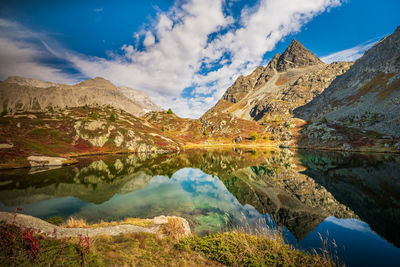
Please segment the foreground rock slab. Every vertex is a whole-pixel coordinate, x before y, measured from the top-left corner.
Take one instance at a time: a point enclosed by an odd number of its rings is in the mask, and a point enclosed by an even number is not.
[[[182,236],[187,236],[191,234],[190,226],[186,219],[174,216],[159,216],[152,219],[154,224],[149,227],[143,227],[130,224],[124,224],[113,226],[90,228],[66,228],[61,226],[57,226],[35,217],[23,214],[16,214],[8,212],[0,212],[0,220],[10,224],[14,224],[25,228],[29,228],[37,231],[38,233],[50,236],[56,238],[76,237],[83,236],[92,237],[102,235],[108,235],[113,236],[130,233],[150,233],[157,234],[161,232],[163,226],[169,223],[170,219],[174,219],[176,221],[183,227],[181,232]]]

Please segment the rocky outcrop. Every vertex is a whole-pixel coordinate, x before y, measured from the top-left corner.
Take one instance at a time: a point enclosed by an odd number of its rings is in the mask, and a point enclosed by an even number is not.
[[[354,64],[345,74],[336,78],[324,92],[306,105],[298,108],[295,112],[296,116],[315,122],[319,121],[323,118],[327,121],[333,124],[337,124],[349,128],[361,129],[365,131],[374,131],[386,136],[391,136],[396,138],[400,138],[400,27],[398,27],[394,33],[384,38],[371,48],[359,59]]]
[[[120,108],[134,115],[138,116],[143,114],[150,110],[159,109],[143,92],[135,91],[131,91],[129,98],[118,88],[108,81],[102,78],[98,78],[87,80],[75,85],[69,85],[52,83],[38,80],[19,77],[11,77],[0,83],[0,110],[5,110],[10,113],[17,111],[45,111],[51,108],[60,107],[58,108],[72,107],[76,107],[88,105],[110,105],[117,108]]]
[[[33,167],[53,166],[58,166],[67,165],[78,162],[75,160],[59,157],[38,156],[31,156],[27,158],[32,168]]]

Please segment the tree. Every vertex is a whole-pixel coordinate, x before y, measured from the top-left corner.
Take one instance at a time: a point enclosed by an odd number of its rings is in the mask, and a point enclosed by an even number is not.
[[[109,121],[114,122],[116,121],[116,115],[113,113],[112,112],[109,118]]]
[[[174,114],[171,108],[169,108],[167,112],[167,114]]]
[[[98,120],[98,114],[95,110],[94,112],[92,112],[91,116],[93,120]]]

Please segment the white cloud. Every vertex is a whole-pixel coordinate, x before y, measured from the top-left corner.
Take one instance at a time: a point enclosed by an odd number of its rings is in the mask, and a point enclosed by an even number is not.
[[[377,38],[368,41],[351,48],[336,52],[326,56],[322,57],[321,58],[322,61],[329,64],[336,61],[354,61],[363,56],[364,52],[373,46],[377,42]]]
[[[99,13],[103,11],[103,8],[96,8],[92,10],[94,11],[92,12]]]
[[[90,57],[58,47],[52,47],[48,49],[56,56],[69,60],[84,75],[90,77],[102,76],[118,85],[123,85],[142,90],[149,94],[155,102],[164,108],[172,107],[177,114],[186,117],[198,117],[213,105],[238,76],[248,74],[260,64],[266,64],[262,60],[265,53],[274,49],[275,45],[284,37],[291,33],[298,32],[302,26],[318,14],[332,7],[340,5],[340,0],[259,0],[257,5],[242,10],[240,17],[235,19],[229,15],[231,11],[224,13],[224,9],[229,9],[234,2],[222,0],[186,0],[183,4],[180,0],[167,12],[160,11],[152,26],[146,30],[133,34],[136,40],[121,47],[121,53],[109,53],[109,58]],[[220,62],[224,63],[221,68],[211,72],[203,71],[203,66],[213,66]],[[185,97],[180,96],[184,89],[189,87],[195,87],[191,96]],[[142,42],[145,49],[139,50],[138,42]],[[215,35],[214,39],[209,39],[211,34]]]
[[[288,34],[299,31],[301,27],[315,16],[328,8],[340,5],[340,0],[261,0],[257,6],[243,10],[239,22],[241,26],[227,31],[223,34],[219,34],[219,30],[232,25],[236,21],[223,13],[224,0],[207,0],[199,1],[189,0],[181,7],[176,7],[165,13],[159,13],[155,27],[144,33],[144,44],[146,48],[143,52],[135,49],[134,45],[127,44],[122,47],[124,54],[110,59],[83,56],[72,53],[68,53],[68,59],[72,61],[82,73],[90,77],[102,76],[116,83],[125,85],[146,91],[160,105],[165,108],[172,107],[178,115],[189,117],[197,117],[202,114],[214,104],[239,75],[249,73],[262,63],[263,55],[274,48],[275,44]],[[230,55],[230,64],[226,64],[218,70],[206,73],[201,73],[202,64],[216,64],[226,52]],[[181,92],[186,88],[192,86],[196,87],[193,93],[195,97],[180,97]],[[210,42],[206,42],[211,33],[216,33],[217,37]],[[197,95],[206,95],[212,93],[208,98]]]
[[[44,37],[42,34],[33,32],[17,23],[2,19],[0,19],[0,72],[0,79],[4,79],[10,76],[21,76],[55,82],[68,83],[72,83],[76,81],[73,77],[62,72],[62,70],[58,69],[40,62],[42,59],[46,59],[52,56],[48,53],[40,41]],[[36,40],[36,42],[32,42],[32,40]]]

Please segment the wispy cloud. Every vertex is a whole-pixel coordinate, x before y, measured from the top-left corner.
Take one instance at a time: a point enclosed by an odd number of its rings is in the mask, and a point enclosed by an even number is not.
[[[4,79],[10,76],[15,76],[15,75],[39,79],[55,82],[70,83],[77,81],[72,75],[64,73],[62,70],[49,64],[41,63],[46,61],[50,58],[54,58],[45,48],[40,41],[45,38],[45,35],[40,33],[34,32],[24,27],[18,23],[6,20],[0,18],[0,79]]]
[[[92,10],[94,11],[92,12],[99,13],[103,11],[103,8],[96,8]]]
[[[354,61],[363,56],[364,52],[370,48],[379,41],[382,37],[378,37],[373,39],[372,39],[348,49],[342,50],[323,57],[321,57],[321,60],[328,64],[337,61]]]

